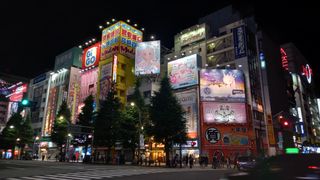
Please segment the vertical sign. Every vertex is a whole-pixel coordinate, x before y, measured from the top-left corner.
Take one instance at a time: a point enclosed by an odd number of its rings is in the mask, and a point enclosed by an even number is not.
[[[244,25],[233,29],[234,47],[235,55],[235,59],[238,59],[246,56],[247,47],[246,46],[246,37]]]
[[[114,57],[113,62],[114,60],[113,65],[113,72],[112,79],[115,84],[117,77],[117,55],[114,55]]]

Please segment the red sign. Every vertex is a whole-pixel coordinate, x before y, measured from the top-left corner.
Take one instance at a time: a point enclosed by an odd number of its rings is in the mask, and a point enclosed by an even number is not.
[[[307,66],[302,66],[302,75],[304,75],[307,79],[308,82],[311,83],[312,71],[312,70],[308,64],[305,65]]]
[[[100,57],[100,53],[101,47],[100,42],[97,43],[85,49],[82,56],[82,69],[88,68],[92,66],[98,66],[99,64]]]
[[[11,94],[10,97],[10,101],[14,102],[19,101],[21,101],[23,97],[23,93],[27,92],[27,84],[23,84],[19,86],[18,86],[13,89]]]
[[[288,59],[287,54],[283,48],[280,48],[281,56],[282,63],[282,67],[286,70],[288,70]]]

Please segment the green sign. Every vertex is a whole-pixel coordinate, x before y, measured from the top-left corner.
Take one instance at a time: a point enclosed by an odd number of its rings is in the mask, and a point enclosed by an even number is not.
[[[299,149],[297,148],[287,148],[285,150],[287,155],[288,154],[298,154],[299,153]]]

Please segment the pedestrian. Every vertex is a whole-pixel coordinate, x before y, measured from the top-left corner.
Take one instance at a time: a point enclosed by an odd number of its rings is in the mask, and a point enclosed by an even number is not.
[[[213,156],[212,163],[212,168],[216,169],[217,167],[217,157],[215,156]]]
[[[193,162],[194,160],[192,155],[190,153],[189,159],[189,163],[191,169],[193,166]]]
[[[227,168],[231,168],[230,163],[230,157],[227,157],[226,160]]]
[[[186,167],[188,167],[188,161],[189,163],[188,155],[187,153],[185,161]]]
[[[44,161],[45,157],[44,153],[42,156],[42,161]]]

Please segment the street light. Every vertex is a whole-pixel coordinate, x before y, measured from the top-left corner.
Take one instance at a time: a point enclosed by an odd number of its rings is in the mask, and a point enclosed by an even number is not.
[[[132,102],[129,104],[133,107],[136,107],[138,111],[139,119],[139,129],[138,127],[139,135],[138,150],[138,163],[140,159],[140,148],[141,150],[140,144],[142,137],[141,137],[143,128],[141,120],[141,111],[139,107],[134,105],[136,104],[133,102]],[[142,165],[142,162],[141,163]]]
[[[34,156],[34,160],[36,158],[38,154],[37,151],[38,147],[37,149],[35,148],[36,142],[37,141],[39,140],[39,136],[36,136],[34,140],[33,147],[33,154],[32,155]]]
[[[10,125],[9,128],[12,129],[15,127],[12,125]]]

